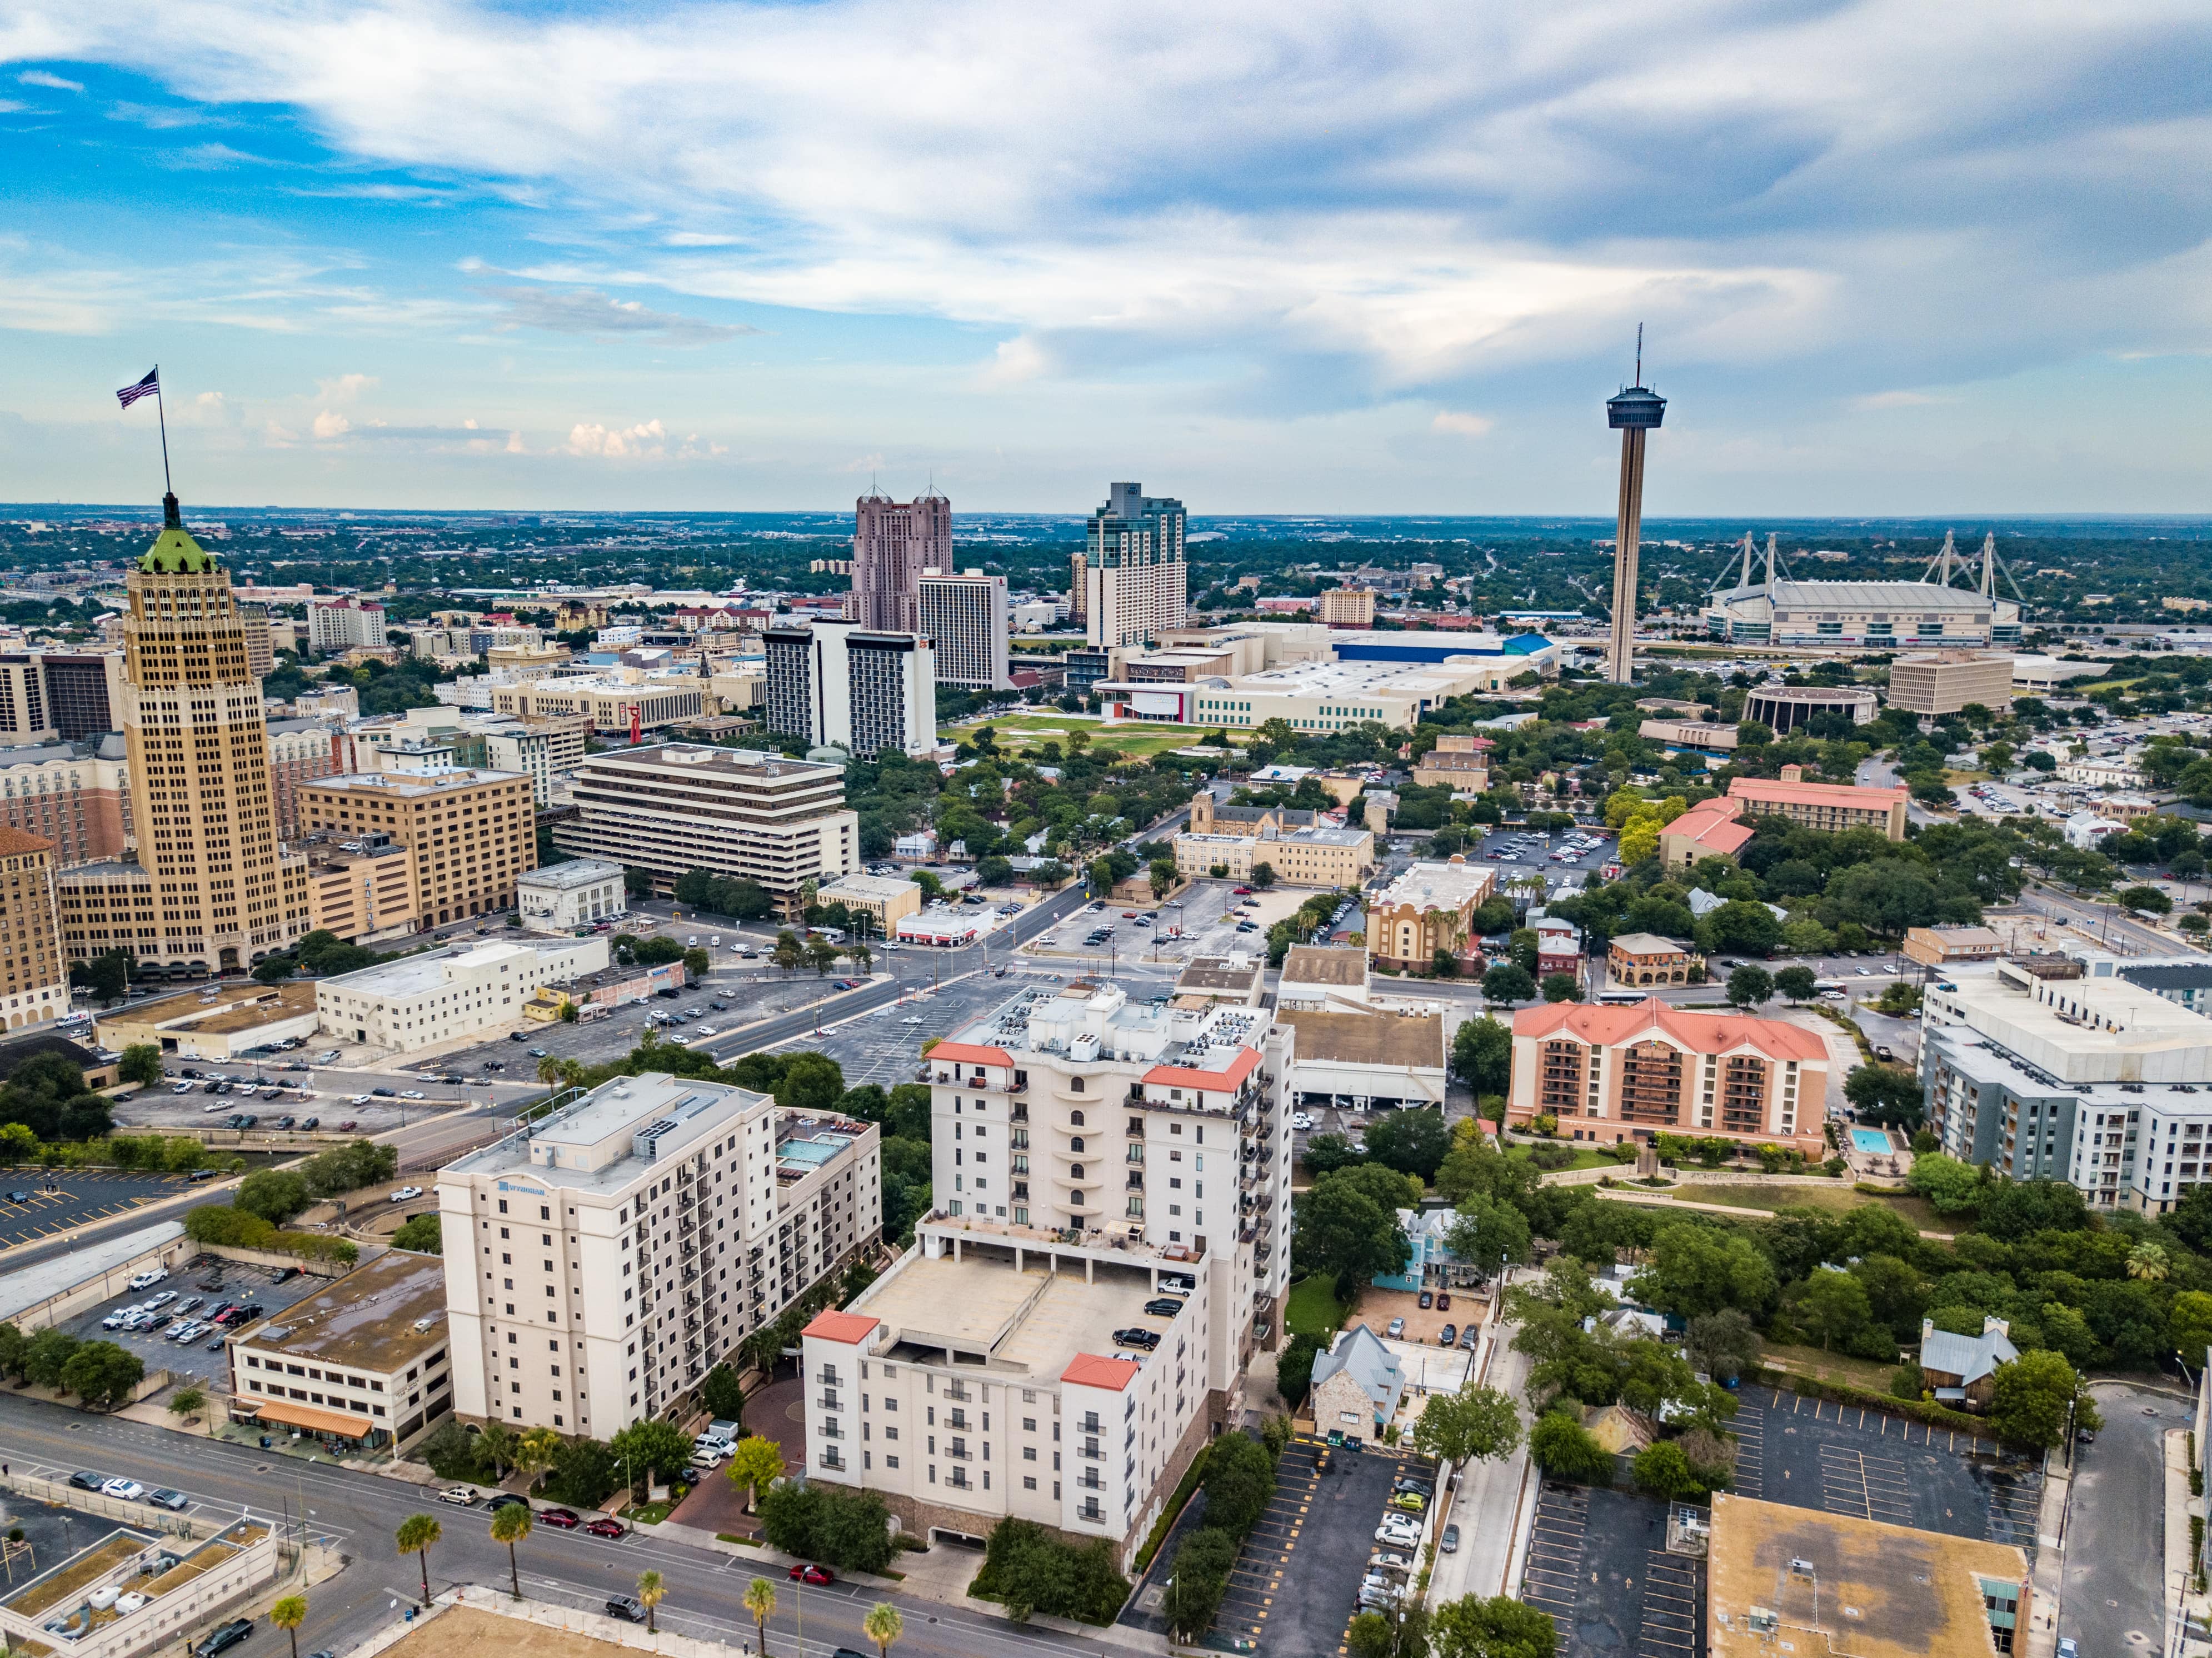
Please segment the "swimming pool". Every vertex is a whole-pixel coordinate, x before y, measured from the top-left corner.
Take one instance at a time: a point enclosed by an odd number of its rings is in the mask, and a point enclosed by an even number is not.
[[[1855,1127],[1850,1133],[1855,1149],[1863,1153],[1876,1155],[1888,1155],[1895,1149],[1890,1136],[1884,1131]]]

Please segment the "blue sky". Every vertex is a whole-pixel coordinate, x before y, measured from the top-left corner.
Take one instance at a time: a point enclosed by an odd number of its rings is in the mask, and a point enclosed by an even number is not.
[[[2092,8],[1972,0],[1570,5],[1154,3],[467,4],[465,0],[5,0],[0,40],[0,500],[142,500],[157,492],[150,406],[118,413],[111,392],[161,362],[181,494],[208,504],[808,509],[937,482],[963,509],[1085,510],[1111,477],[1138,477],[1205,512],[1609,513],[1614,450],[1601,412],[1646,323],[1648,378],[1673,404],[1650,457],[1648,511],[1726,514],[2212,511],[2203,452],[2212,333],[2212,12],[2199,1]]]

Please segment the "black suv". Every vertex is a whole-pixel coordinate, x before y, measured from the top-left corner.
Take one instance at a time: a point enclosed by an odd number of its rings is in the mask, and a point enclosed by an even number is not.
[[[647,1619],[646,1610],[640,1601],[631,1596],[619,1595],[607,1599],[605,1604],[606,1614],[625,1621],[635,1623],[644,1623]]]
[[[248,1637],[252,1633],[253,1625],[249,1619],[240,1619],[221,1625],[190,1650],[194,1658],[212,1658]]]
[[[1148,1315],[1172,1318],[1177,1315],[1182,1309],[1184,1303],[1179,1299],[1164,1297],[1147,1302],[1143,1309]]]
[[[1119,1346],[1138,1347],[1149,1351],[1158,1345],[1160,1339],[1158,1333],[1140,1327],[1133,1327],[1115,1331],[1113,1338],[1115,1344]]]
[[[487,1505],[486,1512],[494,1513],[506,1507],[518,1505],[528,1508],[527,1498],[514,1493],[501,1493],[491,1497]]]

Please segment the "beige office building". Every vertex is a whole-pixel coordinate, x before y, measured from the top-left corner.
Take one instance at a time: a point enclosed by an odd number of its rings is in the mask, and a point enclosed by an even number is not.
[[[900,920],[919,913],[922,906],[922,888],[910,880],[854,873],[818,887],[815,902],[824,907],[841,903],[849,911],[867,913],[879,937],[890,937]]]
[[[531,780],[514,774],[465,768],[442,768],[410,773],[369,773],[318,780],[300,787],[301,815],[307,829],[332,829],[346,839],[385,835],[409,854],[414,909],[424,926],[514,908],[517,879],[538,864]]]
[[[1468,955],[1474,947],[1474,913],[1495,893],[1498,871],[1492,866],[1471,865],[1456,853],[1448,862],[1416,861],[1369,902],[1366,932],[1369,957],[1377,969],[1423,973],[1432,971],[1437,951],[1446,951],[1456,959]]]
[[[1899,655],[1890,666],[1889,700],[1891,706],[1929,716],[1941,716],[1977,703],[2002,716],[2008,708],[2013,693],[2014,662],[2010,653],[1965,651],[1942,651]]]
[[[1374,835],[1370,830],[1321,827],[1279,832],[1269,830],[1258,835],[1179,834],[1173,838],[1177,873],[1188,878],[1218,875],[1222,878],[1249,880],[1258,865],[1265,863],[1280,884],[1314,888],[1358,888],[1375,868]]]
[[[234,1420],[248,1406],[253,1423],[281,1427],[305,1426],[379,1446],[406,1439],[452,1407],[453,1398],[444,1262],[435,1256],[392,1249],[270,1317],[242,1328],[228,1343]],[[322,1418],[327,1414],[348,1418],[342,1428]]]
[[[437,1173],[458,1412],[465,1418],[607,1439],[635,1421],[665,1415],[749,1335],[881,1235],[879,1131],[857,1121],[784,1111],[770,1096],[720,1084],[651,1073],[614,1078],[511,1138],[448,1164]]]
[[[66,969],[61,952],[52,863],[52,842],[16,829],[0,828],[0,1016],[9,1030],[46,1023],[68,1012],[70,1005]]]
[[[780,899],[795,900],[805,884],[834,880],[859,868],[857,815],[845,806],[842,766],[792,761],[779,753],[686,744],[593,755],[575,774],[572,794],[580,815],[553,826],[555,845],[574,856],[596,858],[653,872],[659,890],[672,890],[675,880],[696,868],[755,882]]]
[[[183,527],[173,495],[165,499],[165,528],[127,575],[123,713],[137,838],[137,862],[94,865],[63,874],[58,883],[67,959],[89,959],[93,931],[129,935],[100,942],[134,951],[139,972],[191,977],[239,970],[286,948],[308,927],[305,861],[281,850],[272,793],[264,705],[228,576]]]
[[[1373,625],[1376,615],[1376,595],[1371,590],[1361,588],[1341,588],[1322,592],[1318,601],[1318,620],[1325,626],[1368,628]]]

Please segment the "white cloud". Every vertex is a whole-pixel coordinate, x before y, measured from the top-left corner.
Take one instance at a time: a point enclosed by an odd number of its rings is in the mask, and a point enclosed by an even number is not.
[[[75,93],[84,91],[83,83],[62,77],[47,71],[33,70],[21,73],[16,77],[19,82],[25,85]]]
[[[1951,398],[1920,392],[1906,390],[1894,390],[1862,395],[1852,399],[1851,406],[1859,410],[1869,411],[1930,406],[1956,401]]]
[[[1492,417],[1474,413],[1443,410],[1436,413],[1430,424],[1433,431],[1471,437],[1484,437],[1494,429],[1497,422]]]
[[[632,459],[664,453],[666,432],[661,421],[657,418],[624,428],[610,428],[601,424],[579,422],[573,427],[566,446],[571,454],[611,459]]]
[[[317,413],[313,422],[313,434],[318,440],[331,440],[341,437],[351,429],[351,422],[346,416],[333,410],[325,410]]]
[[[686,346],[720,342],[761,331],[750,325],[714,324],[678,313],[650,310],[636,301],[615,299],[589,287],[562,291],[511,286],[485,288],[482,291],[505,302],[506,311],[499,328],[529,327],[550,331],[608,338],[638,337],[664,343]]]
[[[379,385],[379,377],[358,373],[349,373],[317,380],[318,395],[324,403],[349,403],[356,401],[363,392]]]

